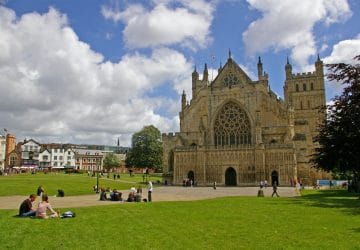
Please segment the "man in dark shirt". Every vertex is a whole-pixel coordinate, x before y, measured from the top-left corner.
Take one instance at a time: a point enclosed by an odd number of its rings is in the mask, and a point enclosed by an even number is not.
[[[31,194],[28,198],[21,203],[19,210],[19,216],[24,217],[31,216],[35,216],[36,210],[33,210],[32,207],[32,202],[34,202],[37,196],[35,194]]]

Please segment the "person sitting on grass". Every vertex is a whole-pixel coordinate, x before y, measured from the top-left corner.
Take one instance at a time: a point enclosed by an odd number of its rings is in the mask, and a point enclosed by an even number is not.
[[[107,197],[106,191],[105,188],[100,188],[100,199],[98,200],[104,201],[108,200]]]
[[[32,203],[35,201],[37,196],[35,194],[32,194],[28,197],[30,198],[25,199],[21,204],[19,210],[19,216],[24,217],[35,216],[36,212],[37,211],[32,208]]]
[[[52,207],[48,201],[48,196],[47,194],[43,194],[42,197],[42,201],[40,202],[36,211],[36,217],[39,218],[48,219],[49,217],[52,218],[60,216],[54,211]],[[47,211],[48,209],[51,213],[51,215],[49,216],[47,215]]]

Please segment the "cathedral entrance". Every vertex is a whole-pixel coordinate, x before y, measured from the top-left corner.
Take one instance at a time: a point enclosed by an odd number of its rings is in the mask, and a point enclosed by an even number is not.
[[[191,179],[193,184],[195,180],[194,179],[194,172],[193,171],[189,171],[187,175],[187,177],[190,182]]]
[[[271,183],[273,186],[274,182],[276,182],[278,186],[279,184],[278,172],[277,171],[273,171],[271,174]]]
[[[225,185],[228,186],[237,186],[236,171],[235,172],[234,168],[230,167],[226,170],[225,175]]]

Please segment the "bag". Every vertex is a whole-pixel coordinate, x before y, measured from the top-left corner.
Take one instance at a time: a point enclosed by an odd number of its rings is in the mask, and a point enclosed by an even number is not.
[[[64,218],[73,218],[77,215],[73,212],[71,211],[67,211],[65,212],[59,217]]]

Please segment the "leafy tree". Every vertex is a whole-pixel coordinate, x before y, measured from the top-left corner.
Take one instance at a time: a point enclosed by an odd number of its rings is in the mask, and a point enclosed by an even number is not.
[[[103,162],[103,165],[105,169],[110,170],[110,169],[120,167],[120,161],[116,156],[114,153],[110,153],[106,155]]]
[[[330,72],[326,77],[331,81],[336,81],[342,84],[344,87],[342,94],[333,98],[333,104],[327,105],[327,118],[320,127],[319,135],[314,140],[321,145],[317,148],[312,161],[316,167],[329,171],[346,174],[351,173],[353,183],[353,187],[358,193],[360,190],[360,152],[359,154],[360,143],[360,64],[356,63],[355,65],[341,63],[337,64],[326,64]],[[360,62],[360,55],[353,59]]]
[[[152,125],[146,126],[140,131],[136,133],[132,136],[132,147],[129,151],[126,158],[126,166],[134,166],[144,168],[152,168],[158,170],[162,170],[162,150],[161,133],[157,128]]]

